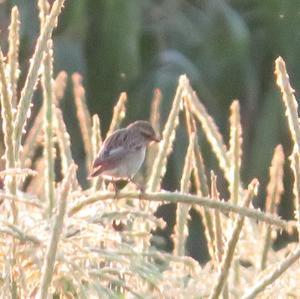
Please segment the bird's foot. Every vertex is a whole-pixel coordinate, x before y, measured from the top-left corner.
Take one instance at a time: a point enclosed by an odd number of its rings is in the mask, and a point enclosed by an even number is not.
[[[120,192],[120,191],[116,183],[116,181],[112,180],[111,182],[113,186],[115,192],[114,199],[117,199]]]
[[[130,182],[134,184],[139,192],[139,199],[142,199],[142,195],[144,194],[146,190],[145,185],[137,184],[139,183],[134,182],[132,178],[128,180],[130,181]]]

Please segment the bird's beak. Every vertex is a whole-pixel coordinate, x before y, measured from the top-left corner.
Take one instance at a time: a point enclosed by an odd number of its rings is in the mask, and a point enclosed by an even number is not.
[[[153,136],[155,137],[151,140],[155,142],[160,142],[161,140],[162,139],[158,136]]]

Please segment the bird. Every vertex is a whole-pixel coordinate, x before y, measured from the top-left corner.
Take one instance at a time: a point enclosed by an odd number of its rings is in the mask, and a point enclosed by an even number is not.
[[[105,139],[101,148],[92,165],[92,169],[89,175],[89,178],[100,176],[112,182],[114,186],[116,193],[118,192],[116,181],[121,180],[126,180],[132,182],[134,177],[142,165],[144,160],[147,146],[152,142],[160,142],[160,139],[149,122],[141,119],[130,124],[125,128],[118,129]]]

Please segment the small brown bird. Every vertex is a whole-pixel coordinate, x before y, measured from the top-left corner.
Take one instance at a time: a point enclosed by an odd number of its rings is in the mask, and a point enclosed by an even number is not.
[[[144,160],[147,145],[153,141],[158,142],[160,141],[150,123],[146,121],[139,120],[129,125],[125,128],[116,130],[113,134],[106,138],[99,153],[92,166],[92,171],[89,176],[91,178],[99,175],[106,179],[111,180],[116,190],[115,181],[118,180],[123,179],[131,181],[141,166]]]

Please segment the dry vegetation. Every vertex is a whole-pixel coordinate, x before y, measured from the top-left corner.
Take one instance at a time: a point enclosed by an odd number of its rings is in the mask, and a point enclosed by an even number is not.
[[[12,9],[7,59],[0,50],[1,111],[4,140],[4,169],[1,173],[4,185],[1,193],[0,240],[0,298],[90,298],[288,298],[299,298],[300,248],[298,244],[293,244],[275,253],[272,248],[272,240],[279,230],[299,231],[300,157],[300,131],[296,101],[291,88],[283,59],[279,57],[275,62],[277,83],[281,90],[294,148],[289,160],[285,158],[280,144],[276,147],[270,169],[270,179],[267,189],[266,212],[254,209],[250,203],[257,193],[258,182],[255,178],[246,189],[240,180],[240,171],[242,160],[242,129],[240,123],[239,102],[235,100],[230,107],[230,139],[227,147],[216,125],[190,85],[187,76],[181,76],[168,119],[162,131],[162,141],[159,146],[150,148],[147,160],[147,191],[142,195],[129,184],[114,200],[114,192],[109,191],[99,178],[90,182],[90,188],[83,191],[76,177],[77,167],[73,160],[70,147],[71,141],[64,122],[60,104],[68,76],[62,72],[53,80],[52,68],[53,62],[51,35],[64,1],[56,0],[50,11],[46,0],[39,0],[41,31],[20,98],[17,97],[19,33],[19,16],[17,7]],[[75,101],[86,155],[87,169],[101,146],[100,122],[96,115],[91,117],[87,109],[85,95],[80,76],[76,74],[72,76]],[[189,139],[179,192],[173,193],[161,190],[161,183],[179,123],[178,113],[184,113],[186,121],[179,126],[186,126]],[[185,248],[189,210],[193,206],[203,219],[211,260],[203,267],[186,255]],[[161,252],[150,245],[151,230],[164,225],[163,220],[155,218],[154,213],[158,206],[167,202],[177,203],[176,225],[173,233],[174,253]],[[216,177],[212,171],[209,186],[197,136],[199,123],[210,144],[229,186],[230,198],[221,201],[217,188]],[[294,184],[295,214],[297,221],[284,221],[275,214],[283,191],[283,168],[284,160],[291,164],[295,179]],[[25,133],[27,119],[30,115],[32,97],[39,78],[43,92],[43,106],[33,121],[33,127]],[[109,133],[116,129],[124,118],[126,110],[126,94],[122,94],[115,108]],[[154,127],[159,129],[159,111],[160,93],[156,91],[152,108],[151,120]],[[54,165],[56,158],[60,164],[62,181],[57,181]],[[43,146],[43,156],[33,160],[37,148]],[[190,194],[191,177],[195,184],[196,194]]]

